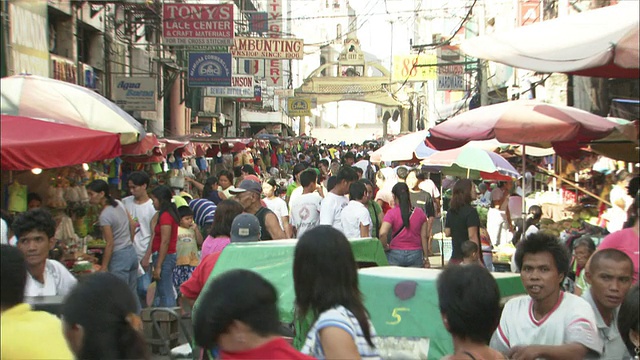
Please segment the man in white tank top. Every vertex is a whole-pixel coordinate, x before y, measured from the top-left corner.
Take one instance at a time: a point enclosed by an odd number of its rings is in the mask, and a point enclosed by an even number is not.
[[[499,325],[490,342],[490,346],[506,355],[510,359],[581,359],[600,356],[604,346],[598,335],[594,313],[591,307],[585,300],[570,293],[561,292],[560,286],[569,268],[569,252],[554,237],[537,232],[519,243],[516,255],[516,263],[521,271],[521,280],[528,294],[508,301],[504,308]]]

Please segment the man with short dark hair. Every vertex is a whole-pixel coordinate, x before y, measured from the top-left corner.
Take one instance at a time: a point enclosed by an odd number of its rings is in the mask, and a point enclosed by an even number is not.
[[[150,183],[150,179],[146,172],[140,171],[134,171],[128,176],[127,185],[131,195],[122,199],[122,202],[125,208],[130,215],[135,224],[135,231],[133,243],[139,262],[144,258],[150,243],[152,231],[151,226],[152,220],[156,212],[152,201],[148,195],[148,187]],[[151,282],[150,274],[144,274],[138,277],[137,291],[142,304],[145,304],[146,295],[147,289]]]
[[[342,232],[341,215],[342,209],[348,204],[348,200],[345,195],[349,193],[350,184],[358,180],[356,172],[349,166],[343,166],[338,172],[336,179],[336,184],[329,193],[326,194],[321,204],[320,219],[319,225],[330,225]]]
[[[180,292],[186,301],[186,305],[192,306],[202,290],[215,266],[222,250],[212,253],[204,257],[192,273],[191,277],[180,286]],[[259,220],[252,214],[243,213],[236,216],[232,223],[230,235],[230,243],[253,242],[260,241],[261,230]]]
[[[368,200],[366,187],[363,183],[355,182],[350,185],[349,194],[349,204],[343,208],[341,215],[342,230],[347,239],[371,237],[371,219],[366,204]]]
[[[28,273],[24,296],[66,296],[73,288],[77,282],[76,278],[58,261],[48,259],[49,252],[55,245],[55,232],[56,224],[50,213],[43,209],[34,209],[18,215],[14,220],[12,227],[18,240],[17,247],[25,256]]]
[[[63,336],[61,321],[54,315],[41,311],[33,311],[29,304],[24,303],[24,296],[27,279],[27,272],[25,259],[20,250],[8,245],[0,245],[0,275],[2,280],[0,284],[0,332],[1,340],[0,359],[74,359]]]
[[[298,175],[307,168],[307,165],[306,165],[302,163],[297,163],[293,168],[293,173],[292,171],[293,178],[293,182],[287,187],[286,196],[286,202],[289,203],[293,191],[299,186],[300,186],[300,181]]]
[[[292,199],[290,206],[290,215],[289,220],[293,236],[298,238],[306,231],[318,225],[321,207],[322,197],[316,192],[317,184],[317,173],[312,169],[308,169],[299,174],[301,186],[303,190],[302,194]]]
[[[236,189],[231,190],[231,193],[236,196],[233,198],[243,206],[245,212],[256,216],[259,220],[262,231],[261,240],[269,240],[286,239],[287,237],[280,224],[276,215],[270,210],[262,205],[261,200],[262,187],[260,183],[252,180],[243,180]]]
[[[346,150],[346,152],[344,156],[343,157],[343,166],[348,167],[350,167],[354,165],[355,161],[355,154],[352,152],[348,150]]]
[[[541,233],[535,233],[519,243],[515,254],[517,267],[521,270],[521,280],[528,295],[509,300],[504,307],[498,328],[491,338],[490,346],[504,354],[510,359],[583,359],[589,355],[600,355],[602,351],[602,342],[598,336],[593,310],[586,301],[572,294],[561,291],[561,285],[569,269],[569,252],[555,237]]]
[[[586,281],[592,286],[584,292],[582,296],[591,306],[594,312],[599,336],[604,345],[601,359],[622,359],[626,354],[626,347],[618,330],[617,323],[618,311],[633,282],[633,264],[630,258],[624,253],[615,249],[606,249],[595,252],[589,260],[586,271]]]

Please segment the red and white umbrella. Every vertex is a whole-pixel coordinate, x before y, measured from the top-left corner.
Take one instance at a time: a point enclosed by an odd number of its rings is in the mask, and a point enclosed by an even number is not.
[[[74,165],[118,157],[121,153],[120,137],[116,134],[83,128],[51,121],[20,116],[2,115],[0,119],[0,151],[1,157],[0,164],[2,170],[29,170],[35,168],[47,169]]]
[[[48,78],[29,75],[16,75],[0,79],[1,102],[0,106],[2,114],[47,119],[79,127],[119,134],[123,145],[134,143],[145,137],[145,131],[142,124],[108,99],[87,88],[73,84]]]

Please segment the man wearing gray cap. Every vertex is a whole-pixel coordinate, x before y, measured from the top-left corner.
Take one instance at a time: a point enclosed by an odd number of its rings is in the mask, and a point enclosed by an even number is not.
[[[231,243],[240,242],[256,242],[261,240],[261,227],[258,219],[254,214],[243,213],[236,216],[233,221],[231,229],[230,240]]]
[[[279,223],[277,216],[270,210],[262,205],[260,198],[262,187],[260,183],[252,180],[243,180],[235,189],[231,190],[231,194],[235,195],[235,200],[239,202],[243,207],[245,212],[254,215],[258,218],[259,223],[262,230],[260,240],[274,240],[287,238]]]
[[[180,291],[185,301],[182,305],[188,305],[188,308],[192,307],[195,301],[203,289],[207,281],[217,262],[222,250],[212,253],[203,258],[200,263],[195,269],[191,277],[180,286]],[[244,213],[236,216],[232,223],[230,241],[231,243],[248,242],[253,242],[260,241],[261,228],[258,220],[255,215]]]

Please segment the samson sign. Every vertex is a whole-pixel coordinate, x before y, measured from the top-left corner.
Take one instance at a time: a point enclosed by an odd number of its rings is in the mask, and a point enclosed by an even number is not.
[[[193,87],[220,86],[231,86],[232,72],[232,65],[231,54],[227,53],[189,53],[188,84]]]
[[[438,74],[437,91],[443,91],[447,90],[462,91],[466,90],[466,85],[464,79],[464,65],[442,65],[438,67]]]
[[[235,57],[242,58],[265,59],[303,59],[304,54],[303,49],[304,43],[302,39],[265,38],[235,37],[234,44],[230,49],[231,54]]]
[[[254,77],[245,75],[233,75],[231,81],[231,87],[205,87],[204,92],[205,96],[220,97],[249,98],[254,98]]]
[[[233,4],[214,5],[194,4],[163,4],[163,36],[165,44],[174,45],[233,45],[234,30],[233,15]]]
[[[156,79],[149,77],[129,77],[115,76],[113,93],[115,103],[126,111],[156,111]]]

